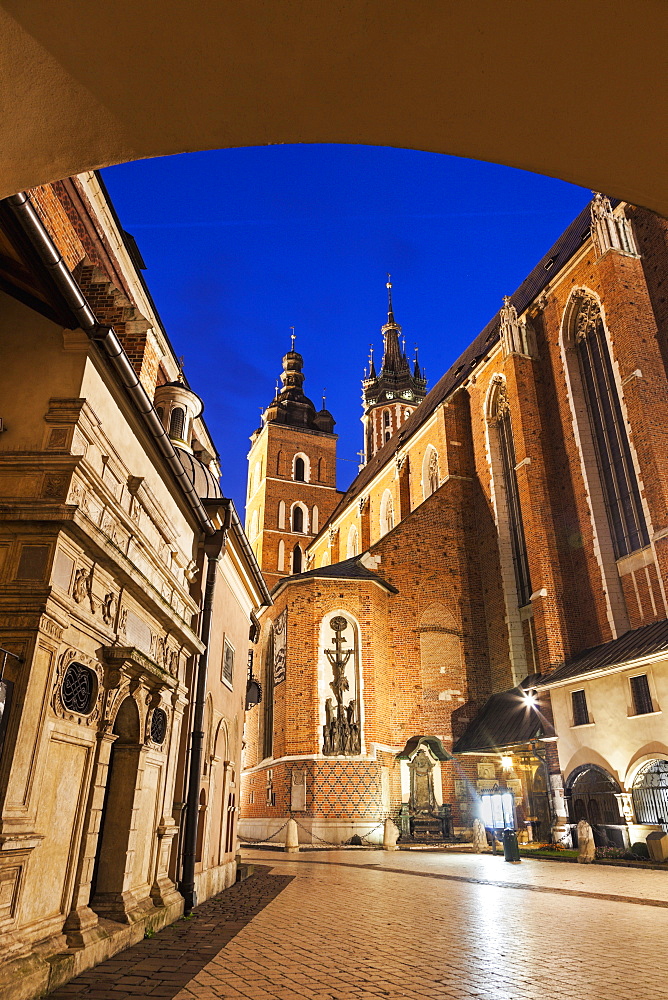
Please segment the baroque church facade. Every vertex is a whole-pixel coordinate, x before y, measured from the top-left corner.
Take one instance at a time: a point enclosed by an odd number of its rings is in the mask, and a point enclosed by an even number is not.
[[[260,615],[259,659],[264,701],[247,713],[240,830],[247,839],[280,838],[287,816],[294,816],[303,843],[342,843],[356,836],[380,842],[384,817],[393,816],[404,840],[468,839],[476,816],[489,827],[517,826],[523,839],[572,841],[578,818],[590,819],[599,845],[628,846],[665,827],[668,814],[668,642],[668,449],[668,311],[666,304],[668,229],[662,218],[597,194],[429,393],[420,370],[404,357],[390,297],[381,368],[372,367],[363,380],[365,464],[345,494],[332,494],[306,538],[305,559],[290,564],[262,546],[257,557],[272,588],[273,604]],[[285,531],[280,506],[302,502],[298,457],[308,455],[314,430],[302,423],[297,397],[285,403],[281,425],[275,400],[252,441],[250,478],[257,469],[257,441],[280,430],[284,464],[279,486],[260,470],[248,496],[277,494],[262,523],[266,533]],[[302,358],[290,352],[283,368],[301,372]]]

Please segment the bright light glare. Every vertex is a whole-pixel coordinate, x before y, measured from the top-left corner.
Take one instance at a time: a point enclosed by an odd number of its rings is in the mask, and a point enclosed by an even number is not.
[[[524,697],[525,701],[528,706],[533,707],[537,705],[537,699],[535,690],[529,690],[524,692]]]
[[[501,757],[501,765],[503,769],[508,770],[512,768],[513,764],[512,757],[505,755]]]

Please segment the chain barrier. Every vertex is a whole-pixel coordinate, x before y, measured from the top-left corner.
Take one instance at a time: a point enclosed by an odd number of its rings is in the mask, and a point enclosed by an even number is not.
[[[245,837],[238,835],[238,840],[243,843],[252,844],[257,844],[266,843],[270,841],[284,830],[287,826],[288,820],[272,835],[256,839]]]

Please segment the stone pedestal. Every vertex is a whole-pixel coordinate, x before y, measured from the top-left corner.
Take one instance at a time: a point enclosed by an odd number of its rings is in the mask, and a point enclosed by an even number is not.
[[[295,853],[299,851],[299,838],[297,825],[294,819],[289,819],[286,828],[285,851],[289,853]]]

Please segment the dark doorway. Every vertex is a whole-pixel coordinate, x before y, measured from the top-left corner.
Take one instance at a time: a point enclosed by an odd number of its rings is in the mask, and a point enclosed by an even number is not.
[[[113,729],[116,738],[111,751],[91,892],[91,908],[103,916],[127,923],[125,895],[126,863],[130,832],[133,826],[133,811],[141,749],[139,713],[132,697],[127,697],[122,704],[117,715]]]

